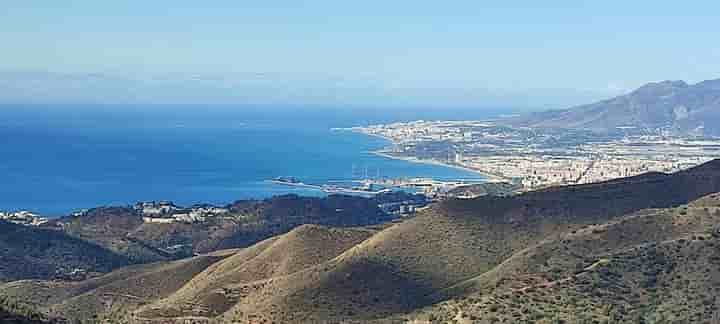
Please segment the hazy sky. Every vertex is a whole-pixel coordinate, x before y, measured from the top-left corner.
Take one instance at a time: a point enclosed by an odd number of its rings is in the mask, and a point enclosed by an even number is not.
[[[349,84],[359,98],[367,88],[418,97],[451,92],[450,96],[465,96],[463,100],[482,100],[482,89],[502,93],[540,95],[564,90],[603,95],[628,90],[649,81],[683,79],[691,82],[720,77],[720,30],[718,1],[421,1],[384,0],[348,1],[164,1],[60,1],[2,0],[0,11],[1,71],[46,71],[68,73],[100,73],[136,77],[202,74],[208,76],[239,78],[250,76],[292,83],[310,82],[320,89],[325,85]],[[477,97],[466,93],[480,91]]]

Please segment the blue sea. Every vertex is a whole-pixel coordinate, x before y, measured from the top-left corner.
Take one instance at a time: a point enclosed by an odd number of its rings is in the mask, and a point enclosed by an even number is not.
[[[387,177],[428,177],[450,179],[483,179],[479,175],[452,168],[387,159],[368,153],[388,145],[385,140],[356,133],[331,131],[332,128],[411,120],[488,118],[507,111],[482,109],[449,110],[445,109],[374,109],[291,106],[222,106],[180,105],[174,106],[102,105],[1,105],[0,113],[0,210],[28,209],[49,216],[64,215],[79,209],[105,205],[127,205],[137,201],[168,200],[184,205],[203,202],[222,204],[241,199],[258,199],[286,193],[321,196],[323,192],[270,183],[266,180],[281,176],[294,176],[305,182],[314,183],[351,179],[354,171],[368,169],[372,175],[380,174]]]

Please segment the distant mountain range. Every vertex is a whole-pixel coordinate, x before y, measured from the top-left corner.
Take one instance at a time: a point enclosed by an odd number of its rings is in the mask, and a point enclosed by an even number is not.
[[[720,79],[703,81],[692,85],[682,81],[666,81],[647,84],[630,93],[607,100],[562,110],[554,110],[530,114],[510,119],[509,123],[516,126],[584,129],[601,132],[613,132],[619,130],[629,131],[634,129],[639,132],[656,132],[663,131],[671,134],[688,135],[707,135],[716,136],[720,135]]]

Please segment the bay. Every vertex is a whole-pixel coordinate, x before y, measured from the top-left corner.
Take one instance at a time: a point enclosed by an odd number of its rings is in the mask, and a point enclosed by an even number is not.
[[[391,177],[431,177],[439,179],[482,179],[481,175],[453,168],[388,159],[369,153],[388,145],[386,140],[355,133],[330,130],[333,128],[422,119],[486,118],[507,110],[487,110],[407,109],[311,107],[301,106],[232,106],[214,107],[175,105],[162,106],[84,105],[1,105],[0,113],[0,210],[30,210],[48,216],[64,215],[74,210],[104,205],[124,205],[146,200],[170,200],[183,205],[204,202],[222,204],[241,199],[260,199],[287,193],[322,197],[323,192],[274,184],[266,181],[279,176],[294,176],[305,182],[314,183],[351,179],[366,168],[370,174]]]

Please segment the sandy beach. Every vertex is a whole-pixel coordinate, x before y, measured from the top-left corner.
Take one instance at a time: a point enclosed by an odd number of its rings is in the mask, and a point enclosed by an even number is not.
[[[482,176],[491,181],[509,182],[511,180],[498,176],[482,172],[482,171],[467,167],[443,162],[435,160],[419,159],[415,157],[398,156],[391,154],[384,149],[368,152],[372,154],[390,159],[400,160],[408,162],[415,163],[434,165],[452,168],[477,174]],[[345,129],[345,130],[362,134],[368,136],[379,138],[387,141],[393,145],[398,144],[391,138],[377,134],[369,133],[356,129]]]
[[[396,156],[388,153],[382,150],[371,152],[370,153],[387,158],[392,159],[400,160],[408,162],[426,164],[435,165],[452,168],[469,172],[481,175],[489,180],[496,181],[501,181],[506,182],[510,180],[494,175],[485,173],[479,170],[453,164],[444,163],[436,160],[419,159],[414,157],[410,157]]]

